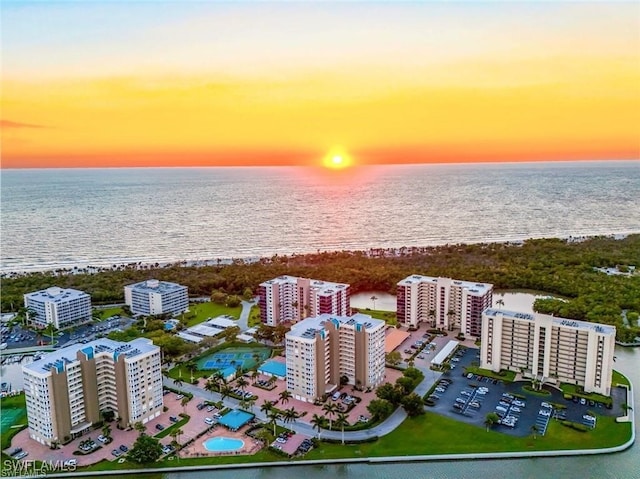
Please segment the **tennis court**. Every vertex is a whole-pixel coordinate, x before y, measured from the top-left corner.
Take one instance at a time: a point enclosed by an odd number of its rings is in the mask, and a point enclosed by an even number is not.
[[[200,359],[197,363],[198,369],[203,370],[223,370],[231,368],[234,369],[240,368],[245,371],[254,367],[258,364],[269,358],[271,351],[267,348],[254,347],[250,348],[233,348],[225,349]]]
[[[22,416],[26,409],[18,408],[3,408],[1,417],[0,426],[0,434],[3,434],[7,431],[13,426],[17,424],[17,421],[20,416]]]

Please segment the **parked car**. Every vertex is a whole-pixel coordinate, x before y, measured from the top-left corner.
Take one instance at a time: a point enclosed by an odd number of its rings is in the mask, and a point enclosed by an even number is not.
[[[111,454],[116,457],[118,457],[123,453],[117,449],[113,449],[115,450],[112,450]]]
[[[178,422],[178,418],[175,416],[170,416],[170,421],[174,423]]]
[[[207,416],[204,420],[205,423],[209,425],[213,425],[214,423],[214,422],[213,418],[208,417]]]
[[[177,400],[180,400],[184,398],[184,395],[182,394],[178,394],[176,397]]]
[[[18,454],[14,456],[13,455],[14,459],[18,460],[22,459],[28,455],[28,453],[27,451],[23,451],[19,453]]]
[[[128,448],[126,445],[120,445],[119,448],[121,451],[125,453],[128,452],[129,449]]]
[[[101,442],[106,444],[108,442],[108,438],[102,435],[99,435],[97,439]]]
[[[161,424],[157,424],[155,427],[156,429],[160,431],[164,430],[165,427]]]

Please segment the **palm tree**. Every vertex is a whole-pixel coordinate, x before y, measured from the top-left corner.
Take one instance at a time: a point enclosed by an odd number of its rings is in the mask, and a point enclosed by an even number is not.
[[[503,299],[501,298],[500,298],[496,301],[496,305],[500,307],[503,307],[505,304]]]
[[[321,435],[321,431],[327,424],[327,420],[325,416],[319,416],[318,414],[314,414],[310,422],[315,430],[316,428],[318,432],[318,438],[319,440]]]
[[[231,387],[225,384],[226,385],[221,386],[219,391],[221,396],[222,401],[223,400],[227,397],[229,397],[232,391]]]
[[[245,387],[249,384],[247,380],[243,377],[241,376],[236,382],[236,384],[242,391],[244,394]]]
[[[260,411],[266,414],[273,409],[273,405],[270,401],[265,399],[263,403],[260,408]]]
[[[432,327],[435,327],[436,325],[436,311],[435,309],[431,309],[428,314],[430,319],[431,319],[431,323]]]
[[[277,381],[277,377],[275,376],[270,376],[267,382],[271,386]]]
[[[105,424],[102,428],[102,434],[105,438],[110,439],[111,439],[111,428],[109,424]]]
[[[139,422],[134,423],[134,429],[141,434],[145,433],[146,431],[146,427],[141,421],[137,421]]]
[[[273,408],[267,412],[267,416],[269,420],[269,421],[273,426],[273,435],[276,436],[276,430],[277,422],[281,417],[280,411],[274,408]]]
[[[373,310],[377,309],[375,307],[375,301],[379,299],[379,298],[374,295],[369,298],[372,300],[373,304]]]
[[[341,412],[337,414],[336,422],[336,426],[341,428],[342,434],[342,445],[344,445],[344,427],[349,424],[347,419],[347,415]]]
[[[537,425],[535,424],[533,424],[530,429],[534,436],[534,440],[535,438],[536,440],[537,434],[539,431],[539,429]]]
[[[499,416],[494,412],[490,413],[489,413],[485,416],[485,420],[484,423],[486,427],[488,432],[490,427],[499,422]]]
[[[183,408],[183,413],[187,414],[186,413],[186,406],[190,399],[190,398],[186,396],[181,399],[181,404]]]
[[[251,378],[254,383],[255,383],[260,374],[257,370],[254,370],[251,374]]]
[[[283,390],[279,395],[280,402],[283,404],[287,403],[289,399],[293,396],[291,392],[287,390]]]
[[[257,397],[255,396],[251,396],[245,400],[246,405],[250,408],[251,412],[253,412],[253,407],[255,404],[257,400]]]
[[[286,409],[284,410],[282,416],[285,423],[292,422],[296,423],[294,422],[298,419],[304,415],[302,414],[297,412],[294,407],[290,407],[292,408]]]
[[[322,409],[326,414],[329,418],[329,429],[332,429],[332,418],[337,412],[338,414],[338,407],[335,403],[329,402],[323,405]]]
[[[183,384],[181,379],[177,379],[175,380],[174,381],[174,385],[177,387],[181,387]]]

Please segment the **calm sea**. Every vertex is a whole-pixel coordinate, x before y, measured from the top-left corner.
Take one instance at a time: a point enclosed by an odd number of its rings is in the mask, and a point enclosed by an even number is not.
[[[331,250],[433,245],[449,243],[517,240],[535,237],[557,237],[640,232],[640,161],[559,163],[416,165],[360,167],[338,175],[308,168],[174,168],[1,170],[1,241],[2,247],[0,271],[37,270],[89,265],[102,266],[140,261],[146,263],[253,257]]]

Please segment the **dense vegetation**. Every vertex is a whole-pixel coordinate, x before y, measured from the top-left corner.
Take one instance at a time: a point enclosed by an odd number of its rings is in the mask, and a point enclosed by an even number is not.
[[[94,304],[116,302],[123,302],[123,285],[151,278],[176,282],[187,285],[192,296],[209,296],[216,290],[235,295],[243,295],[248,287],[255,291],[259,283],[283,274],[309,277],[352,284],[352,292],[380,290],[395,294],[395,283],[411,274],[445,276],[474,281],[493,283],[496,289],[531,289],[561,296],[568,301],[539,301],[535,307],[542,312],[552,312],[565,317],[617,325],[620,339],[627,339],[638,333],[638,328],[623,328],[621,312],[628,309],[634,319],[640,310],[640,276],[610,276],[593,269],[597,267],[640,265],[640,235],[631,235],[620,241],[610,237],[597,237],[575,242],[558,239],[527,240],[522,244],[499,243],[464,245],[448,245],[435,247],[324,253],[304,255],[278,256],[252,263],[236,260],[234,264],[196,267],[177,264],[166,267],[141,267],[137,264],[126,265],[92,274],[64,271],[10,275],[0,279],[2,311],[17,310],[22,304],[22,294],[55,285],[80,289],[90,293]]]

